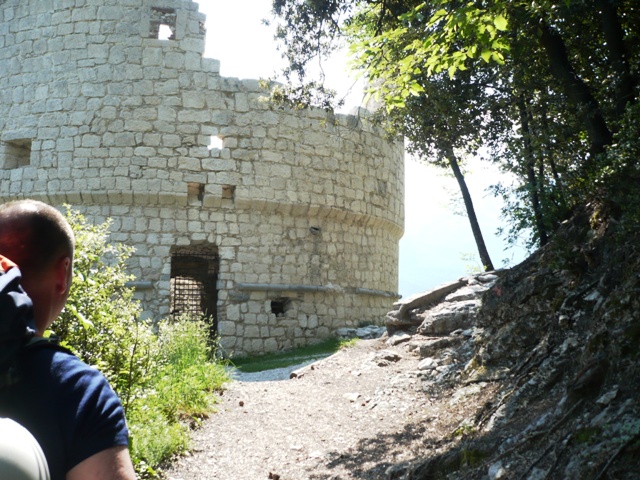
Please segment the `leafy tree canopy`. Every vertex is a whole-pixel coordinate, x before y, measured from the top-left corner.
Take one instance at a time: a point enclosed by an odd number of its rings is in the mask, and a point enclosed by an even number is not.
[[[513,1],[405,0],[273,0],[280,45],[289,62],[288,79],[304,82],[308,64],[346,42],[352,54],[352,68],[367,80],[369,93],[382,108],[382,120],[392,131],[408,138],[411,149],[427,161],[461,160],[482,148],[490,152],[489,158],[518,179],[513,185],[495,185],[495,191],[505,196],[509,203],[506,213],[514,236],[523,230],[532,231],[531,246],[544,244],[575,205],[585,201],[594,191],[594,184],[611,177],[614,162],[611,150],[626,127],[637,98],[640,61],[640,6],[633,0],[542,0],[538,2]]]

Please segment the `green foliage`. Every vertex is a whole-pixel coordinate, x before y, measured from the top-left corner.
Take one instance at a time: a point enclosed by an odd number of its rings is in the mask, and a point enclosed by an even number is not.
[[[126,274],[126,262],[133,250],[129,247],[108,242],[110,221],[93,226],[78,212],[67,207],[67,217],[76,237],[76,245],[73,283],[67,306],[53,326],[64,344],[86,362],[100,368],[123,401],[131,434],[131,455],[139,478],[156,478],[158,465],[175,455],[186,450],[189,438],[188,431],[212,410],[216,399],[214,393],[221,390],[228,378],[224,365],[215,360],[214,349],[209,340],[209,327],[204,321],[187,318],[181,318],[173,322],[163,321],[153,326],[139,319],[140,307],[133,297],[133,291],[125,285],[133,278]]]
[[[364,70],[371,85],[371,91],[379,102],[382,98],[388,111],[406,107],[406,98],[420,96],[425,90],[420,78],[446,72],[451,80],[457,72],[468,70],[471,63],[490,62],[504,63],[505,55],[511,49],[505,34],[509,22],[503,10],[505,5],[495,4],[490,9],[472,2],[462,3],[447,1],[434,1],[406,5],[406,10],[395,18],[387,21],[384,28],[380,28],[380,19],[384,19],[385,4],[365,2],[348,26],[347,33],[350,37],[350,48],[353,55],[355,68]]]
[[[131,451],[138,472],[147,471],[147,476],[159,465],[175,455],[185,451],[188,446],[188,429],[194,427],[212,411],[217,398],[214,393],[220,391],[229,379],[223,364],[212,360],[214,353],[208,341],[208,326],[203,322],[184,317],[173,322],[165,321],[160,323],[152,362],[155,367],[144,383],[138,385],[136,395],[127,413],[133,441]]]
[[[464,263],[465,273],[469,275],[473,275],[481,273],[485,270],[479,261],[475,253],[469,252],[464,252],[460,254],[460,258]]]
[[[478,449],[470,449],[464,448],[460,453],[460,467],[476,467],[482,464],[487,455],[486,453]]]
[[[474,434],[477,432],[477,428],[475,426],[468,423],[464,423],[459,426],[450,434],[452,438],[459,438],[457,437],[463,438]]]
[[[573,437],[574,441],[578,443],[585,444],[589,444],[595,441],[600,437],[602,433],[602,429],[599,427],[585,427],[574,431]]]
[[[273,13],[287,20],[284,24],[277,23],[276,41],[287,47],[282,55],[289,61],[284,73],[287,79],[291,80],[295,77],[304,78],[308,63],[318,55],[327,55],[336,49],[340,33],[341,18],[349,13],[352,7],[352,1],[330,0],[273,0]],[[290,29],[289,25],[296,25],[314,30],[315,34],[311,36],[298,34]],[[316,27],[322,25],[321,29]]]
[[[324,86],[324,75],[322,67],[322,58],[328,56],[340,46],[340,18],[348,14],[352,6],[351,1],[331,0],[273,0],[273,13],[288,20],[285,24],[277,23],[275,39],[282,51],[282,55],[287,61],[287,66],[282,73],[286,80],[286,85],[277,85],[271,89],[270,101],[278,107],[304,108],[310,105],[332,111],[343,102],[336,97],[336,92]],[[288,27],[293,24],[302,25],[312,29],[315,24],[323,24],[322,28],[316,29],[316,36],[298,35]],[[305,81],[306,71],[313,59],[318,59],[320,80],[316,81]]]
[[[640,220],[640,193],[632,185],[638,181],[638,108],[633,106],[638,96],[640,60],[640,11],[631,0],[586,2],[543,0],[537,3],[516,1],[471,2],[452,0],[375,2],[367,0],[274,0],[274,13],[279,17],[280,40],[291,69],[302,79],[310,62],[328,53],[345,40],[352,52],[352,66],[369,84],[369,94],[382,106],[380,118],[392,132],[408,138],[410,151],[428,161],[445,166],[447,158],[471,156],[482,150],[514,181],[495,186],[494,191],[506,200],[504,232],[514,244],[524,234],[531,249],[546,244],[574,208],[596,198],[604,201],[614,214],[623,212],[629,229]]]
[[[135,408],[128,413],[128,418],[130,434],[130,452],[138,478],[143,479],[159,478],[158,466],[175,455],[187,451],[189,444],[189,433],[183,424],[175,422],[171,423],[167,422],[161,411],[153,405]]]
[[[342,105],[342,101],[334,105],[333,101],[336,96],[335,90],[327,89],[321,82],[310,82],[303,84],[272,85],[268,82],[263,80],[260,87],[270,90],[269,102],[276,107],[283,109],[288,107],[298,110],[304,109],[311,105],[329,112],[333,112],[334,108]]]
[[[341,340],[339,345],[339,349],[344,349],[351,348],[355,347],[359,340],[359,338],[353,338],[349,339]]]
[[[632,230],[637,229],[640,224],[640,190],[638,186],[640,182],[640,104],[635,104],[628,107],[622,120],[619,132],[615,135],[613,144],[608,149],[605,156],[594,168],[594,173],[588,177],[590,185],[585,186],[610,201],[609,208],[613,210],[614,216],[623,223],[623,228]]]
[[[158,335],[158,370],[152,381],[154,390],[158,392],[164,414],[168,419],[176,421],[187,417],[196,418],[204,416],[211,411],[213,398],[210,394],[219,390],[228,378],[223,364],[212,361],[214,351],[208,344],[208,325],[204,322],[185,317],[173,322],[161,322]]]
[[[85,362],[100,369],[127,405],[132,388],[146,376],[151,367],[149,359],[152,355],[153,341],[150,325],[138,320],[140,309],[138,302],[133,299],[133,290],[125,285],[133,278],[125,271],[125,264],[134,249],[125,245],[108,243],[110,221],[97,225],[90,225],[80,213],[67,207],[67,217],[76,237],[76,248],[74,257],[74,274],[71,292],[65,309],[54,325],[55,333],[60,336],[62,342],[68,346]]]

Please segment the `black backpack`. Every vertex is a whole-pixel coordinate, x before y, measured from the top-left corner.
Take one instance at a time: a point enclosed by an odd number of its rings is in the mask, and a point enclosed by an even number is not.
[[[25,349],[44,347],[54,348],[67,351],[57,343],[57,338],[49,338],[35,337],[35,325],[32,302],[21,286],[22,277],[19,268],[14,267],[4,271],[0,268],[0,389],[16,383],[19,379],[18,354]]]

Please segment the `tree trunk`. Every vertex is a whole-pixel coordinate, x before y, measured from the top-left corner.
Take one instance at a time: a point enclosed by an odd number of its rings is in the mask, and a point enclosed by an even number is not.
[[[565,44],[559,34],[542,20],[539,25],[541,30],[540,41],[542,46],[546,52],[549,61],[551,73],[563,89],[569,100],[576,108],[588,134],[591,146],[591,150],[594,154],[603,153],[604,147],[612,143],[612,135],[603,116],[598,103],[588,87],[576,73],[569,60]]]
[[[554,158],[554,148],[551,143],[549,134],[550,130],[547,108],[547,103],[545,100],[542,105],[541,119],[542,123],[542,131],[547,132],[545,135],[545,156],[548,160],[549,165],[555,182],[555,190],[562,192],[563,186],[563,182],[557,170],[557,167]]]
[[[624,112],[625,108],[628,103],[635,101],[635,89],[637,81],[632,75],[628,59],[628,52],[624,40],[625,35],[617,13],[617,2],[610,0],[597,0],[596,5],[601,13],[602,28],[616,78],[616,115],[621,116]]]
[[[534,214],[535,223],[540,246],[545,246],[548,242],[548,237],[545,226],[544,218],[539,198],[539,192],[538,183],[535,170],[535,158],[531,141],[531,132],[529,122],[529,115],[524,98],[521,94],[517,100],[517,104],[519,112],[523,138],[523,149],[525,160],[525,166],[527,174],[528,187],[532,209]]]
[[[483,237],[475,212],[472,200],[463,175],[460,169],[451,145],[447,145],[446,152],[450,166],[457,181],[462,195],[467,214],[478,250],[479,255],[485,271],[492,271],[494,268],[485,244]]]
[[[552,186],[549,190],[549,200],[556,206],[556,214],[553,215],[553,222],[550,226],[547,221],[547,231],[555,232],[560,222],[564,220],[564,216],[567,211],[567,206],[566,197],[563,180],[560,175],[554,157],[555,149],[550,140],[550,135],[546,133],[545,138],[544,156],[542,160],[548,164],[553,179]],[[543,132],[549,132],[550,131],[549,120],[547,112],[547,104],[545,101],[542,106],[541,119]],[[559,217],[557,213],[558,211],[562,212],[563,217]]]

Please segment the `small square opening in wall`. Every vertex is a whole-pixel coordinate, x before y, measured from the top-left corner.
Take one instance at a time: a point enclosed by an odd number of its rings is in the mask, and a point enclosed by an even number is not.
[[[16,140],[4,141],[1,145],[1,157],[3,161],[0,164],[4,169],[14,169],[30,165],[31,161],[31,153],[32,139],[14,139]]]
[[[175,40],[176,38],[175,32],[176,32],[177,17],[175,9],[155,7],[151,7],[151,16],[149,37],[161,40]]]
[[[223,138],[219,136],[215,135],[214,135],[210,137],[210,141],[208,147],[209,150],[215,149],[219,150],[223,148]]]
[[[187,184],[187,201],[189,205],[195,205],[202,204],[204,196],[205,185],[201,183],[197,183],[193,182]]]
[[[234,185],[223,185],[222,188],[222,198],[229,199],[234,199],[235,195],[236,186]]]
[[[277,316],[284,316],[290,304],[290,298],[279,298],[271,301],[270,308],[271,306],[271,312]]]

